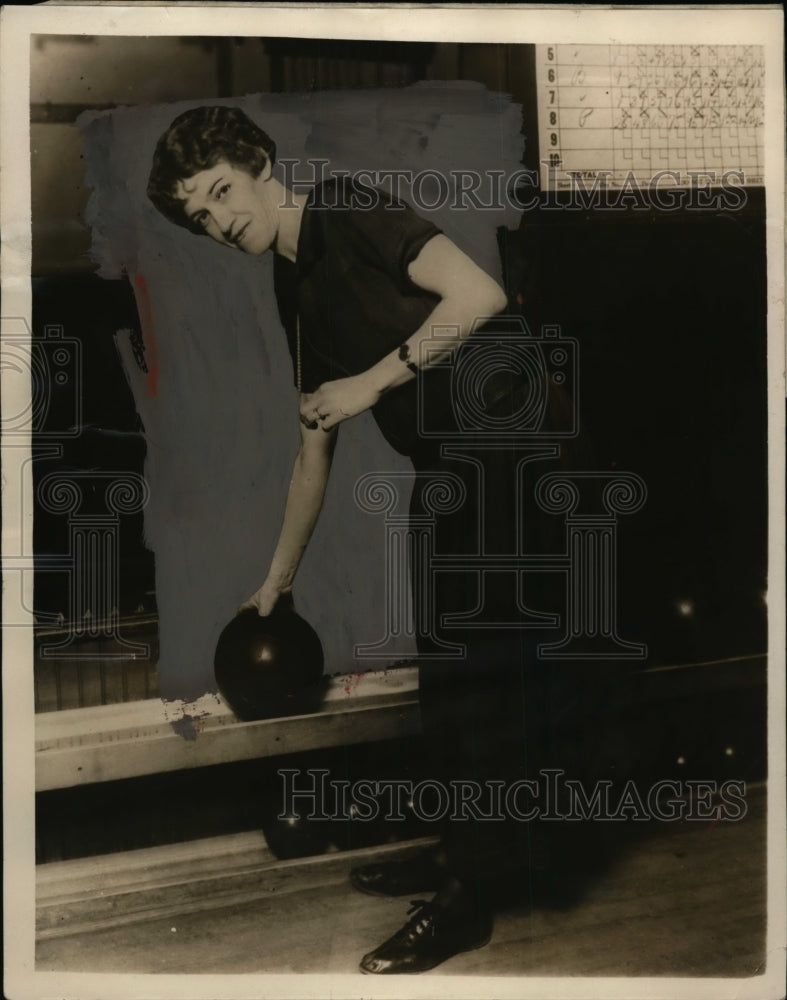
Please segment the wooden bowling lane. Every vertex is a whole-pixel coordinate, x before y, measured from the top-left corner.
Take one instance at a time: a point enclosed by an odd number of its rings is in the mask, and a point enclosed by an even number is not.
[[[285,862],[272,860],[260,836],[246,834],[117,856],[40,866],[37,968],[43,971],[166,973],[353,973],[361,956],[402,925],[409,899],[381,899],[354,892],[346,879],[351,866],[372,858],[396,856],[413,847],[401,844]],[[610,866],[587,881],[579,898],[561,906],[513,907],[497,916],[492,942],[484,949],[458,956],[431,973],[495,976],[752,976],[763,970],[765,946],[765,787],[749,786],[746,817],[738,822],[667,822],[622,845]]]

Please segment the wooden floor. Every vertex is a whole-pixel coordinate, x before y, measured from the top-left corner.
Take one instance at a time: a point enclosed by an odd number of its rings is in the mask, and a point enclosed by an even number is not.
[[[409,900],[372,898],[356,892],[347,883],[348,869],[360,859],[403,851],[401,844],[290,862],[274,862],[260,837],[248,834],[103,858],[40,866],[38,971],[137,973],[355,973],[360,957],[401,926]],[[763,973],[765,948],[765,788],[747,788],[747,816],[736,822],[664,822],[621,847],[604,873],[589,881],[579,898],[565,905],[513,908],[497,915],[492,942],[485,948],[456,957],[428,975],[539,976],[650,976],[747,977]]]

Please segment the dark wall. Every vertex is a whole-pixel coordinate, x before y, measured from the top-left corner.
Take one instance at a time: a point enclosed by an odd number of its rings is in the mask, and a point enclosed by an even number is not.
[[[767,461],[766,268],[762,191],[753,191],[746,207],[737,212],[687,211],[674,216],[644,211],[534,211],[525,214],[520,232],[505,239],[506,266],[512,293],[523,292],[536,329],[541,322],[556,323],[579,341],[578,395],[584,460],[600,470],[634,471],[645,480],[649,496],[643,509],[620,524],[622,622],[629,636],[650,645],[651,662],[683,662],[749,653],[766,649],[764,596],[767,572]]]

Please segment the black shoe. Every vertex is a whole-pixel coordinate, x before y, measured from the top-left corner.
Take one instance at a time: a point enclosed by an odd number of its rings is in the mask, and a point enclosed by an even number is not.
[[[492,918],[488,913],[447,908],[422,900],[414,900],[408,913],[416,913],[396,934],[362,959],[360,966],[362,972],[376,974],[412,974],[424,972],[437,966],[456,954],[482,947],[490,941],[492,930]]]
[[[410,859],[369,864],[355,868],[350,871],[350,881],[354,888],[366,893],[379,896],[399,896],[422,892],[437,891],[444,876],[432,854],[424,852]]]

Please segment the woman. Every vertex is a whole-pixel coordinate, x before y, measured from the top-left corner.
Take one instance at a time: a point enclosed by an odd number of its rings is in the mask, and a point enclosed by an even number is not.
[[[431,477],[449,471],[477,491],[474,467],[443,456],[437,440],[419,435],[418,399],[426,398],[449,431],[456,431],[444,366],[434,366],[448,351],[459,350],[480,320],[499,313],[507,306],[504,291],[433,225],[382,193],[346,180],[327,180],[308,195],[293,195],[272,174],[276,148],[269,137],[236,108],[212,107],[190,110],[174,121],[157,146],[148,192],[156,207],[171,221],[253,256],[274,249],[276,294],[292,357],[299,398],[301,436],[276,549],[262,584],[246,603],[265,617],[290,590],[322,505],[340,424],[370,409],[390,445],[412,459],[417,474],[411,509],[417,513]],[[490,938],[492,889],[505,859],[508,870],[526,871],[529,847],[522,825],[467,823],[452,823],[439,849],[409,864],[369,866],[352,873],[353,884],[364,891],[391,896],[434,888],[432,902],[416,901],[415,914],[395,935],[362,959],[361,970],[374,973],[422,972],[459,952],[484,945]],[[423,767],[430,777],[475,779],[519,777],[525,754],[524,739],[535,702],[520,633],[503,638],[487,629],[463,633],[466,654],[449,663],[439,660],[421,668],[420,693],[428,749]],[[517,515],[512,497],[502,496],[481,516],[478,498],[441,520],[437,533],[440,551],[461,552],[467,538],[483,530],[508,552]],[[429,620],[418,620],[419,651],[428,651],[445,612],[468,610],[467,576],[439,573]],[[452,328],[458,335],[439,355],[424,352],[435,326]],[[517,410],[517,393],[528,389],[513,382],[496,391],[492,406]],[[513,458],[502,450],[496,460],[510,464]]]

